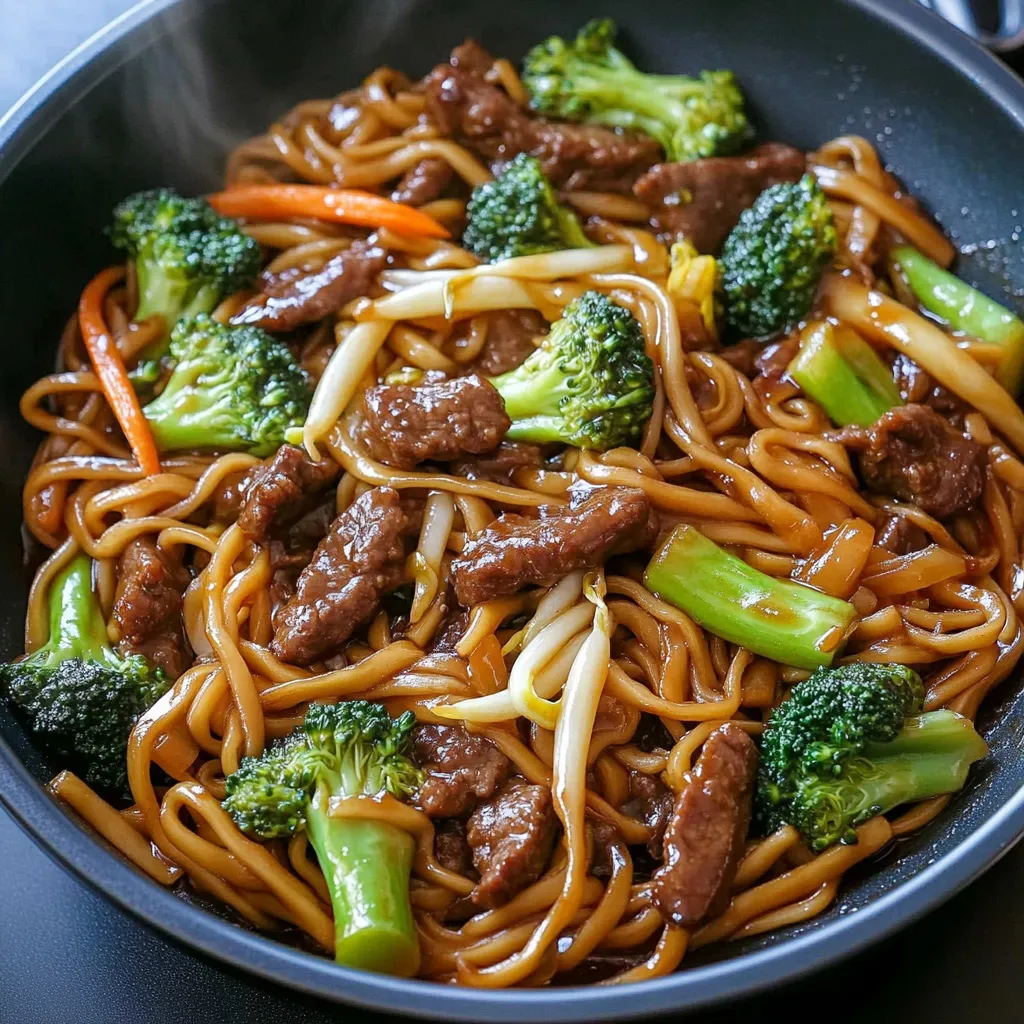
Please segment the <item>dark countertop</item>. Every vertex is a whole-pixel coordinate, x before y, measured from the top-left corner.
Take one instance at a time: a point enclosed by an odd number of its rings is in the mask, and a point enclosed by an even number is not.
[[[267,1024],[278,1021],[333,1024],[341,1017],[383,1022],[382,1016],[332,1007],[249,978],[188,951],[128,917],[57,867],[0,809],[0,1024],[118,1024],[122,1022],[172,1021],[176,1024]],[[972,886],[927,918],[870,951],[807,980],[732,1007],[699,1015],[705,1024],[771,1020],[796,1011],[800,1017],[825,1017],[833,1023],[875,1021],[990,1024],[1024,1021],[1024,1002],[1017,992],[1024,939],[1024,846],[1020,846]],[[130,5],[126,0],[0,0],[0,112],[76,44]]]

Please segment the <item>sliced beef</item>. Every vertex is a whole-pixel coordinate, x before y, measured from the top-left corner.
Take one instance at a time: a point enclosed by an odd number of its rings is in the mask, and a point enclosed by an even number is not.
[[[257,543],[267,543],[273,528],[301,514],[311,499],[337,478],[339,471],[337,464],[326,458],[316,462],[312,461],[303,449],[286,444],[266,461],[261,470],[253,474],[237,517],[238,526],[248,538]]]
[[[452,180],[453,174],[452,168],[446,160],[436,157],[427,157],[414,165],[406,172],[392,193],[390,198],[396,202],[418,207],[439,198]]]
[[[398,468],[410,469],[424,461],[449,461],[465,454],[481,454],[495,449],[511,425],[500,394],[487,380],[476,374],[450,380],[412,385],[380,384],[366,390],[363,402],[364,425],[363,436],[372,455],[379,461]]]
[[[910,404],[889,410],[870,428],[847,427],[833,435],[849,448],[859,452],[860,472],[867,490],[913,503],[941,520],[971,507],[981,494],[984,484],[985,448],[960,432],[929,406]]]
[[[675,238],[684,236],[702,253],[717,254],[742,212],[749,207],[764,189],[778,183],[798,180],[804,172],[806,161],[803,153],[785,144],[765,142],[744,156],[704,158],[683,163],[665,163],[656,165],[635,183],[634,194],[652,207],[651,224],[659,234]]]
[[[288,663],[307,665],[338,649],[377,609],[383,597],[403,582],[407,538],[418,530],[421,509],[402,501],[396,489],[378,487],[365,492],[334,520],[326,537],[320,542],[309,565],[299,574],[294,595],[275,617],[275,635],[270,648],[275,655]]]
[[[672,793],[658,777],[637,771],[629,771],[629,799],[624,808],[627,814],[636,818],[652,829],[652,837],[648,840],[647,849],[651,856],[657,860],[661,860],[664,835],[672,809],[673,801]]]
[[[544,463],[542,448],[536,445],[525,443],[502,441],[494,451],[484,455],[465,457],[455,460],[450,467],[450,473],[473,480],[488,480],[500,483],[509,483],[514,472],[520,468],[539,469]]]
[[[446,819],[438,822],[435,827],[434,844],[435,857],[442,867],[449,871],[465,876],[472,876],[474,872],[472,852],[467,839],[465,823],[457,819]]]
[[[384,248],[359,240],[333,257],[317,270],[305,273],[283,274],[269,284],[265,284],[263,293],[232,317],[231,323],[255,325],[271,332],[285,332],[337,312],[353,299],[369,294],[377,276],[386,266],[387,254]]]
[[[481,800],[490,799],[511,772],[511,761],[486,738],[469,733],[462,725],[421,724],[413,732],[413,750],[415,759],[424,771],[424,779],[416,799],[418,806],[431,818],[461,817],[473,810]]]
[[[494,61],[471,39],[454,51],[449,62],[438,66],[426,79],[427,112],[440,131],[476,151],[496,169],[522,151],[538,157],[548,177],[556,186],[574,189],[628,190],[638,176],[659,158],[661,147],[650,138],[623,133],[596,126],[553,122],[538,118],[521,108],[503,89],[486,81],[484,74]]]
[[[473,862],[481,877],[471,897],[475,904],[484,908],[495,908],[503,905],[542,875],[548,864],[556,836],[557,822],[550,790],[545,786],[531,784],[518,776],[507,782],[492,800],[478,806],[468,820],[466,834],[472,852]]]
[[[117,575],[118,583],[113,609],[113,617],[120,634],[118,650],[122,656],[142,655],[151,665],[162,668],[171,679],[180,676],[191,663],[192,653],[185,634],[182,615],[183,595],[191,580],[190,573],[172,552],[158,547],[154,540],[148,537],[140,537],[129,544],[119,558]]]
[[[721,912],[727,904],[737,865],[742,854],[749,824],[758,753],[755,745],[748,735],[735,724],[727,723],[713,732],[706,742],[688,783],[676,799],[664,839],[664,864],[653,875],[652,899],[668,922],[691,928],[707,916]]]
[[[451,563],[457,601],[467,607],[515,592],[528,584],[546,583],[577,570],[595,568],[611,556],[645,548],[654,541],[652,508],[645,492],[633,488],[598,488],[577,506],[561,509],[549,516],[534,519],[511,513],[503,514],[477,537],[467,542],[461,556]]]
[[[547,321],[535,310],[509,310],[492,313],[488,318],[486,338],[482,350],[470,366],[473,370],[486,376],[496,376],[518,367],[537,349],[533,340],[548,333]]]

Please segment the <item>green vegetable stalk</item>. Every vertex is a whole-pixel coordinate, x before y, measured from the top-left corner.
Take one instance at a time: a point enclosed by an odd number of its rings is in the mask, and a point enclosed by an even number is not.
[[[799,353],[789,365],[787,372],[800,386],[804,392],[821,406],[832,421],[839,426],[856,425],[868,428],[892,408],[904,404],[888,368],[872,347],[851,329],[823,321],[810,324],[802,333]]]
[[[1018,394],[1024,381],[1024,323],[1008,309],[940,267],[912,247],[902,246],[892,251],[892,256],[918,301],[924,309],[945,321],[952,330],[959,331],[1004,350],[996,376],[1010,394]]]
[[[127,791],[126,746],[136,719],[164,693],[171,683],[162,669],[150,666],[140,654],[122,658],[109,644],[104,617],[91,585],[92,559],[80,553],[56,576],[49,589],[50,633],[47,643],[21,660],[0,666],[0,689],[26,717],[36,737],[70,763],[89,784],[119,796]]]
[[[225,783],[226,795],[223,805],[242,831],[264,839],[281,838],[306,830],[330,892],[336,932],[335,959],[342,965],[402,976],[415,975],[419,962],[419,947],[409,899],[409,879],[416,844],[411,836],[386,820],[332,817],[331,799],[357,796],[407,798],[417,789],[422,776],[409,757],[410,731],[416,722],[411,711],[392,721],[384,706],[363,701],[345,701],[335,705],[311,704],[301,728],[257,758],[246,758]]]
[[[782,664],[808,669],[830,665],[856,614],[852,605],[798,583],[770,578],[713,543],[691,525],[680,525],[672,532],[653,557],[645,572],[645,586],[653,593],[687,613],[704,628],[725,639]]]

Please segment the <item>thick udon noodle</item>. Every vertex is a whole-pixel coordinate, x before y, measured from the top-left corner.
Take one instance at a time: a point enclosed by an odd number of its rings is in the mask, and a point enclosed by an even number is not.
[[[573,576],[546,590],[476,606],[454,656],[424,653],[444,617],[444,563],[501,510],[562,502],[573,480],[643,488],[666,521],[687,521],[770,576],[793,577],[854,603],[860,618],[842,659],[915,665],[926,681],[926,708],[949,707],[973,719],[984,696],[1011,671],[1022,652],[1020,538],[1024,529],[1024,419],[979,366],[986,352],[948,342],[938,358],[920,343],[916,313],[895,304],[887,329],[873,318],[872,266],[886,233],[898,232],[944,265],[953,257],[948,241],[902,197],[865,139],[841,137],[810,158],[833,204],[841,238],[838,264],[852,272],[828,284],[845,317],[881,343],[903,348],[972,406],[965,429],[989,450],[984,498],[950,530],[914,506],[862,495],[844,448],[821,436],[830,427],[819,409],[784,382],[765,395],[711,346],[696,311],[668,296],[665,250],[636,223],[645,216],[634,200],[589,192],[569,196],[619,254],[570,275],[523,265],[518,277],[420,278],[421,300],[394,274],[392,299],[354,302],[330,328],[310,330],[301,362],[313,376],[336,375],[306,425],[306,444],[344,467],[336,495],[339,512],[370,485],[427,492],[427,511],[411,573],[416,586],[411,628],[396,641],[382,612],[346,651],[346,667],[317,673],[281,662],[269,652],[273,608],[270,554],[249,544],[238,527],[190,523],[223,481],[257,461],[246,455],[167,457],[160,475],[144,478],[115,429],[72,318],[60,339],[60,371],[30,387],[21,406],[26,419],[47,434],[24,490],[25,523],[50,554],[30,590],[26,649],[46,641],[46,586],[79,550],[97,560],[99,597],[110,615],[119,554],[139,535],[191,549],[197,576],[185,598],[186,629],[197,659],[134,729],[127,754],[133,806],[117,811],[67,772],[55,779],[53,790],[135,864],[165,886],[183,879],[268,933],[293,925],[329,953],[334,939],[327,890],[304,837],[261,844],[242,836],[220,806],[224,775],[299,724],[307,701],[370,698],[431,723],[465,716],[503,751],[526,779],[551,785],[564,836],[546,875],[499,909],[478,913],[460,926],[443,923],[442,913],[474,885],[434,859],[432,823],[422,812],[392,800],[348,799],[334,806],[336,816],[384,817],[417,837],[412,896],[422,948],[422,977],[477,986],[537,985],[572,971],[593,953],[633,955],[613,984],[675,971],[688,948],[753,935],[809,919],[831,905],[845,870],[940,813],[947,796],[860,826],[858,843],[811,856],[791,827],[748,844],[727,910],[692,933],[663,922],[628,848],[649,838],[647,826],[621,813],[631,770],[658,776],[678,793],[704,739],[727,719],[755,735],[786,687],[806,675],[730,646],[642,588],[638,574]],[[567,453],[558,469],[516,471],[513,487],[420,471],[399,472],[374,461],[339,416],[359,389],[401,365],[456,371],[485,345],[490,310],[529,305],[550,320],[585,287],[604,290],[637,314],[657,369],[657,410],[639,449]],[[426,156],[442,158],[469,187],[491,176],[474,155],[420,123],[423,96],[383,68],[337,101],[305,102],[230,157],[231,183],[285,178],[378,190]],[[352,242],[350,232],[320,222],[250,224],[246,229],[274,253],[271,269],[319,265]],[[466,270],[477,262],[456,244],[378,233],[411,271]],[[126,360],[149,342],[151,329],[131,323],[133,281],[111,288],[104,314]],[[930,537],[924,551],[897,556],[873,543],[875,527],[888,515],[903,516]],[[606,881],[590,875],[589,815],[616,826]],[[674,744],[646,751],[633,740],[642,712],[659,717]],[[502,651],[516,648],[537,669],[525,689],[511,684]],[[610,729],[595,715],[602,690],[625,706],[624,725]],[[464,203],[444,198],[424,207],[441,222],[458,219]],[[508,62],[497,62],[491,74],[516,97],[522,90]],[[951,350],[977,373],[941,375]],[[556,728],[516,728],[524,706]],[[152,764],[176,781],[166,791],[153,788]],[[216,312],[224,319],[245,299],[236,295]]]

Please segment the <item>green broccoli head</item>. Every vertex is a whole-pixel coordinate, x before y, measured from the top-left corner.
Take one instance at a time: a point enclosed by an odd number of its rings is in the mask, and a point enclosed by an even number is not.
[[[178,322],[172,332],[169,354],[175,365],[162,393],[143,409],[160,451],[198,449],[244,451],[261,457],[273,453],[284,441],[286,431],[302,425],[312,397],[309,382],[287,345],[257,327],[224,325],[205,314]]]
[[[594,245],[586,236],[575,213],[558,202],[554,190],[544,174],[539,160],[522,151],[505,166],[497,178],[475,187],[467,209],[468,221],[463,237],[463,246],[480,258],[489,262],[571,248],[590,247]]]
[[[629,311],[598,291],[588,291],[565,307],[562,318],[553,325],[542,346],[515,369],[492,380],[513,423],[507,434],[508,439],[537,443],[563,443],[582,448],[604,450],[637,442],[653,411],[654,372],[639,323]]]
[[[297,733],[275,743],[260,756],[244,758],[235,772],[227,776],[225,783],[226,795],[222,805],[243,832],[267,839],[287,837],[305,829],[309,797],[324,759],[319,752],[308,747],[302,734]]]
[[[0,666],[0,689],[26,718],[30,728],[45,746],[69,761],[89,784],[120,796],[127,788],[125,753],[130,732],[139,716],[167,690],[170,681],[161,669],[150,666],[142,656],[120,657],[109,645],[101,609],[91,589],[91,559],[80,554],[56,578],[48,594],[51,622],[50,637],[45,645],[19,661]]]
[[[837,237],[829,204],[813,177],[806,175],[798,182],[773,185],[762,192],[752,206],[743,212],[737,224],[725,241],[720,261],[727,322],[747,336],[762,337],[793,326],[809,312],[823,271],[836,251]]]
[[[970,764],[986,753],[986,746],[967,719],[948,711],[921,713],[923,689],[919,675],[906,666],[857,663],[829,669],[820,669],[793,689],[789,698],[772,715],[762,737],[756,805],[761,826],[769,833],[787,823],[794,825],[811,848],[818,852],[837,842],[856,842],[856,826],[900,804],[960,789]]]
[[[387,792],[399,799],[407,799],[418,787],[423,777],[410,758],[411,733],[416,721],[411,711],[393,720],[382,705],[360,700],[333,704],[312,704],[307,712],[303,726],[309,747],[323,753],[325,770],[339,777],[337,792],[346,796],[361,794],[372,796]]]
[[[305,830],[314,792],[320,785],[328,796],[378,795],[387,793],[405,801],[418,787],[423,776],[410,757],[410,733],[416,720],[410,711],[393,720],[382,705],[363,701],[345,701],[336,705],[314,704],[308,709],[303,726],[286,739],[268,748],[260,757],[243,759],[238,770],[227,778],[224,807],[243,831],[267,839],[287,836]]]
[[[669,160],[682,161],[737,152],[749,142],[753,134],[744,110],[744,98],[731,70],[704,71],[697,77],[642,74],[615,46],[616,27],[611,19],[596,19],[587,24],[571,42],[554,36],[530,50],[523,64],[523,81],[534,109],[545,115],[641,132],[661,143]]]
[[[261,250],[255,240],[242,232],[235,221],[218,215],[206,201],[200,198],[185,198],[168,189],[158,189],[130,195],[115,208],[110,235],[113,245],[126,251],[135,262],[139,300],[135,319],[141,320],[157,314],[163,317],[168,330],[182,317],[211,312],[225,296],[254,282],[260,266]]]

